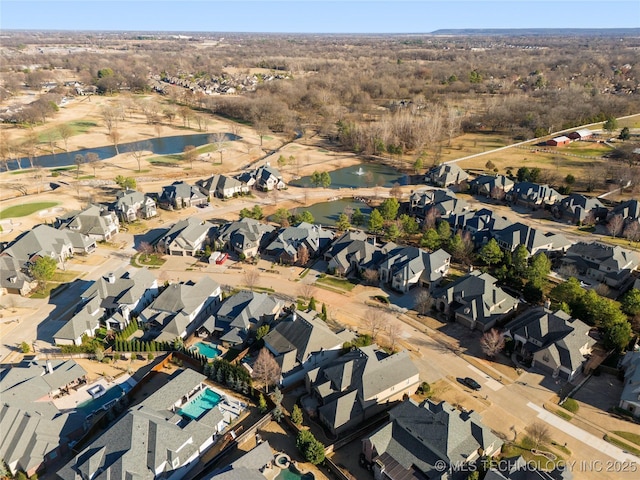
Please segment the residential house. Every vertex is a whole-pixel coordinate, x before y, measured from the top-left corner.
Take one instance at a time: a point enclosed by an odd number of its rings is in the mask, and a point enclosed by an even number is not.
[[[190,185],[183,181],[176,181],[171,185],[162,187],[162,192],[159,198],[159,203],[168,208],[176,208],[178,209],[201,205],[207,203],[208,199],[207,195],[203,194],[199,187]]]
[[[451,255],[441,249],[431,253],[416,247],[399,247],[389,252],[387,257],[379,266],[379,277],[382,282],[389,283],[393,289],[405,293],[412,287],[420,285],[431,291],[439,284],[441,279],[448,273]]]
[[[426,183],[431,183],[440,187],[447,187],[451,185],[458,185],[464,181],[468,180],[469,175],[455,163],[449,164],[442,164],[433,168],[427,172],[425,179]]]
[[[575,224],[592,223],[596,223],[604,219],[607,214],[607,209],[596,197],[589,197],[579,194],[571,194],[562,199],[554,206],[552,211],[557,218],[565,219]]]
[[[454,478],[457,470],[465,478],[469,471],[473,471],[481,456],[491,457],[499,452],[503,442],[487,427],[482,422],[478,413],[474,412],[461,411],[446,402],[435,403],[428,399],[420,403],[412,399],[408,399],[390,410],[388,422],[362,441],[362,450],[365,460],[372,466],[374,478],[380,480],[420,480],[425,479],[442,480]],[[464,464],[471,465],[465,469]]]
[[[57,473],[59,479],[110,480],[149,480],[162,478],[169,480],[184,478],[191,469],[200,462],[201,455],[209,449],[237,416],[231,413],[230,400],[222,397],[218,404],[200,412],[197,418],[183,408],[199,397],[216,393],[203,383],[206,377],[190,369],[178,370],[162,387],[128,410],[117,421],[85,447]]]
[[[254,332],[260,326],[265,323],[271,323],[279,316],[284,306],[283,302],[270,295],[243,290],[225,300],[215,312],[204,321],[202,328],[209,334],[214,334],[218,335],[222,344],[226,346],[242,345],[248,339],[250,332]]]
[[[513,189],[515,182],[509,178],[503,175],[482,175],[468,182],[472,193],[498,199],[502,199],[507,193]]]
[[[620,203],[613,208],[609,214],[607,220],[616,215],[622,215],[625,222],[627,224],[640,221],[640,200],[633,199]]]
[[[0,457],[14,476],[19,471],[25,472],[27,476],[32,476],[39,470],[53,464],[60,456],[68,451],[69,443],[80,438],[84,432],[85,414],[72,409],[58,408],[53,401],[61,392],[86,382],[86,371],[73,360],[54,360],[40,361],[33,359],[25,359],[21,363],[0,366],[0,429]]]
[[[635,418],[640,418],[640,352],[637,351],[633,352],[630,351],[625,354],[620,366],[624,373],[624,384],[623,391],[620,398],[619,407],[632,413]]]
[[[585,140],[592,137],[594,134],[594,132],[590,130],[585,128],[586,129],[580,129],[573,132],[567,135],[571,140]]]
[[[484,480],[573,480],[573,474],[570,467],[561,462],[551,470],[543,470],[536,468],[536,466],[519,455],[518,457],[506,458],[501,460],[487,471]]]
[[[243,218],[241,220],[225,224],[220,227],[216,235],[216,243],[217,247],[226,249],[248,258],[258,255],[259,251],[267,245],[275,229],[275,227],[250,218]]]
[[[54,335],[55,343],[59,345],[81,344],[83,336],[93,337],[103,321],[108,329],[122,330],[129,324],[132,314],[139,314],[153,299],[158,293],[158,282],[148,269],[140,269],[132,273],[125,272],[117,276],[113,272],[99,279],[91,284],[81,295],[81,306],[76,312]]]
[[[334,241],[330,249],[325,253],[324,258],[328,263],[327,269],[334,272],[337,275],[346,276],[353,272],[362,272],[369,269],[373,270],[377,270],[379,265],[384,259],[384,255],[380,247],[369,241],[368,235],[361,231],[348,231],[338,239]]]
[[[561,136],[555,137],[551,139],[546,142],[548,146],[555,146],[559,147],[561,146],[568,145],[571,141],[572,140],[568,137],[563,135]]]
[[[22,262],[24,266],[40,257],[50,257],[56,260],[59,266],[64,266],[64,262],[75,253],[89,254],[96,249],[96,242],[86,235],[68,230],[59,230],[47,225],[38,225],[16,238],[2,253],[3,256],[9,256]]]
[[[456,215],[451,215],[448,219],[453,231],[460,231],[469,232],[473,241],[475,246],[479,247],[485,244],[496,235],[503,230],[511,226],[512,222],[505,217],[495,215],[494,211],[485,208],[474,212],[467,212]]]
[[[411,194],[409,208],[412,213],[424,219],[432,211],[436,218],[445,218],[455,214],[461,214],[469,209],[469,205],[465,200],[457,198],[456,194],[452,190],[428,188],[417,191]]]
[[[172,341],[179,337],[183,339],[196,331],[221,300],[221,290],[220,285],[209,277],[205,276],[196,283],[189,281],[185,283],[174,283],[165,288],[159,296],[146,308],[140,313],[139,322],[145,324],[157,341]]]
[[[104,206],[90,205],[86,210],[73,212],[57,218],[55,226],[59,229],[66,229],[86,235],[97,241],[109,241],[113,236],[119,232],[119,221],[115,213],[110,211]]]
[[[512,338],[515,343],[515,350],[532,362],[532,366],[538,367],[551,373],[555,377],[559,376],[567,380],[572,380],[582,370],[585,359],[590,355],[592,347],[597,342],[589,336],[590,327],[581,321],[573,318],[561,310],[554,312],[544,307],[536,307],[515,318],[515,319],[505,326],[505,335]]]
[[[264,250],[266,254],[276,258],[279,262],[287,264],[293,264],[298,262],[300,248],[306,247],[309,259],[315,258],[328,247],[334,235],[333,231],[323,229],[321,225],[303,222],[295,226],[287,227],[280,230],[277,235]]]
[[[205,475],[202,480],[265,480],[266,477],[265,472],[272,472],[274,460],[274,453],[268,441],[263,441],[239,458],[228,465],[217,469],[209,475]]]
[[[575,267],[579,275],[606,285],[612,288],[624,290],[624,286],[631,281],[631,273],[640,267],[640,255],[636,252],[617,246],[608,245],[596,242],[589,243],[579,242],[569,248],[562,260],[563,265]]]
[[[343,330],[341,334],[334,333],[323,320],[318,317],[316,311],[303,312],[295,310],[282,320],[263,337],[265,347],[273,354],[281,369],[282,383],[285,387],[299,380],[303,379],[306,372],[337,358],[340,354],[344,343],[353,339],[352,333]]]
[[[244,194],[249,192],[249,186],[241,181],[235,178],[217,174],[205,179],[196,181],[196,186],[198,186],[203,194],[212,200],[214,197],[223,198],[231,198],[239,194]]]
[[[515,185],[511,191],[507,194],[506,199],[511,202],[530,208],[535,209],[542,206],[555,204],[561,197],[559,193],[548,185],[542,185],[530,182],[520,182]]]
[[[354,427],[374,415],[384,410],[407,395],[414,393],[419,383],[418,371],[405,350],[392,355],[387,354],[375,345],[355,349],[331,362],[311,370],[304,375],[307,392],[318,402],[317,412],[311,412],[335,435]]]
[[[561,234],[557,234],[550,232],[544,233],[525,224],[518,222],[507,226],[499,231],[495,232],[493,236],[499,245],[507,251],[513,252],[519,245],[524,245],[532,256],[539,252],[549,253],[554,252],[566,252],[573,243]]]
[[[255,187],[260,190],[265,191],[270,191],[275,189],[280,190],[286,187],[281,174],[276,168],[272,167],[267,163],[266,165],[256,169],[254,174],[255,180]]]
[[[447,314],[453,319],[473,330],[478,329],[485,332],[490,329],[516,309],[519,300],[512,297],[496,285],[497,280],[489,274],[478,271],[473,271],[458,279],[443,289],[434,293],[437,309],[441,312]]]
[[[114,205],[115,210],[122,221],[132,222],[140,218],[145,219],[151,218],[157,215],[156,202],[150,197],[141,192],[133,190],[120,191],[116,195],[117,199]]]
[[[196,217],[189,217],[179,221],[158,241],[164,246],[165,251],[170,255],[193,256],[197,256],[199,252],[203,251],[213,236],[215,226],[211,223],[200,219]]]
[[[18,294],[24,296],[28,295],[37,286],[37,282],[33,279],[22,261],[7,255],[0,255],[0,297],[4,294]]]

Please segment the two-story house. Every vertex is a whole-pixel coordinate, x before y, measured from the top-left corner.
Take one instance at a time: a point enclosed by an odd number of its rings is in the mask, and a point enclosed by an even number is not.
[[[379,264],[379,277],[382,282],[389,283],[393,289],[405,293],[412,287],[420,285],[431,291],[436,287],[449,270],[451,256],[441,249],[431,253],[416,247],[399,247],[389,252],[386,259]]]
[[[293,264],[298,261],[299,253],[299,249],[304,246],[307,250],[309,259],[317,257],[323,251],[327,248],[334,236],[333,232],[329,230],[323,229],[321,225],[303,222],[298,225],[281,229],[273,240],[266,246],[265,251],[266,254],[276,258],[279,262],[287,264]]]
[[[115,213],[100,205],[90,205],[86,210],[71,212],[56,219],[56,228],[61,229],[67,229],[88,236],[97,241],[108,241],[119,232],[119,220]]]
[[[133,190],[125,190],[117,193],[114,208],[121,220],[128,222],[132,222],[140,218],[145,219],[151,218],[157,215],[156,202],[150,197],[141,192]]]
[[[199,252],[203,251],[214,235],[215,226],[209,222],[201,220],[196,217],[189,217],[179,221],[160,239],[160,243],[164,246],[165,251],[170,255],[191,256],[196,256]]]
[[[220,198],[231,198],[240,194],[245,194],[249,192],[249,186],[245,183],[235,178],[217,174],[205,179],[203,179],[196,181],[196,185],[200,188],[201,192],[211,199],[215,197]]]
[[[579,275],[614,288],[618,289],[630,281],[632,272],[638,269],[640,265],[640,254],[633,251],[617,246],[608,245],[596,242],[589,243],[579,242],[569,248],[562,260],[563,265],[575,267]]]
[[[275,227],[251,218],[242,218],[241,220],[224,224],[217,230],[215,243],[217,247],[231,251],[248,258],[255,257],[263,247],[267,245],[270,240],[275,229]]]
[[[425,177],[425,181],[440,187],[447,187],[451,185],[458,185],[464,181],[468,180],[469,175],[455,163],[449,164],[442,164],[435,167],[428,171]]]

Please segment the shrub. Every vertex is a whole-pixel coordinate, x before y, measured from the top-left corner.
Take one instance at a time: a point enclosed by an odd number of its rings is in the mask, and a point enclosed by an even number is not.
[[[298,406],[296,403],[293,408],[291,415],[291,419],[293,423],[299,426],[302,424],[303,420],[303,416],[302,411]]]
[[[104,357],[101,361],[102,363],[109,364],[111,363],[111,357]]]
[[[20,346],[20,348],[23,354],[25,354],[29,353],[31,349],[30,348],[29,344],[27,342],[23,341]]]
[[[416,393],[427,396],[431,393],[431,389],[429,384],[426,382],[422,382],[419,386]]]
[[[317,465],[324,461],[325,456],[324,451],[324,445],[316,439],[310,431],[306,430],[299,431],[296,441],[297,447],[305,459],[311,463]]]
[[[563,403],[561,406],[565,409],[572,413],[576,413],[579,409],[579,405],[577,401],[575,399],[571,398],[567,398]]]

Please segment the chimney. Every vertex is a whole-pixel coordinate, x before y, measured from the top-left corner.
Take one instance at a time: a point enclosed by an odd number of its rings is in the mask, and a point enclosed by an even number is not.
[[[50,360],[47,360],[46,363],[46,370],[48,374],[52,374],[53,372],[53,368]]]
[[[115,283],[115,276],[113,272],[112,272],[108,274],[107,279],[108,283],[113,284]]]
[[[292,315],[292,322],[295,322],[297,319],[297,313],[295,310]]]

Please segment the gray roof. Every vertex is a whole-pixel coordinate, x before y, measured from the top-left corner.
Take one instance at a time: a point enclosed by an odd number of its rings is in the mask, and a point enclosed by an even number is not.
[[[548,185],[542,185],[530,182],[521,182],[516,184],[510,193],[515,198],[530,203],[538,204],[541,203],[553,203],[560,197],[559,193]]]
[[[606,209],[602,203],[596,198],[574,193],[569,195],[561,200],[558,205],[561,210],[566,214],[571,216],[575,220],[584,221],[591,212],[592,213],[599,215],[606,213]]]
[[[132,304],[139,300],[146,290],[152,287],[156,280],[152,272],[145,268],[140,269],[136,269],[132,272],[115,272],[113,275],[113,283],[110,282],[108,275],[100,278],[91,284],[82,295],[83,298],[88,299],[95,296],[102,300],[101,305],[105,308],[113,308],[119,305]]]
[[[640,265],[640,255],[632,250],[625,249],[619,246],[613,246],[595,242],[590,243],[578,242],[569,248],[566,254],[567,259],[574,257],[578,258],[592,268],[615,273],[625,270],[632,271]]]
[[[96,243],[85,235],[65,230],[59,230],[47,225],[38,225],[19,237],[6,249],[2,253],[17,259],[23,262],[27,262],[36,256],[48,256],[58,259],[64,251]]]
[[[21,290],[26,287],[30,288],[30,284],[35,280],[28,274],[28,270],[24,266],[24,262],[12,257],[5,255],[0,255],[0,288],[16,289]]]
[[[274,231],[275,227],[250,218],[244,218],[235,222],[230,222],[221,226],[217,233],[218,242],[229,243],[232,248],[244,249],[259,246],[264,236]]]
[[[431,169],[427,174],[427,178],[431,179],[435,183],[443,185],[447,185],[459,183],[469,178],[469,175],[461,168],[456,164],[442,164]]]
[[[614,207],[611,213],[613,215],[619,214],[629,221],[636,220],[636,221],[640,220],[640,201],[633,199],[625,202],[620,203]]]
[[[73,360],[49,360],[53,373],[46,373],[46,361],[26,360],[19,364],[11,366],[2,366],[0,372],[0,432],[0,456],[8,465],[17,462],[16,469],[27,471],[40,465],[48,453],[54,450],[62,443],[68,443],[70,434],[75,430],[81,428],[84,420],[84,414],[78,414],[74,411],[60,411],[49,398],[49,394],[86,375],[86,371]]]
[[[200,219],[196,217],[189,217],[175,223],[169,231],[163,236],[162,241],[168,244],[172,248],[177,247],[181,249],[190,251],[199,249],[203,246],[199,241],[203,235],[209,235],[215,227],[212,223]]]
[[[378,349],[377,344],[356,349],[321,367],[310,371],[307,375],[312,382],[313,387],[321,398],[323,413],[327,415],[333,415],[328,420],[334,428],[338,428],[346,423],[344,409],[352,412],[368,408],[375,397],[379,394],[417,375],[418,371],[405,350],[395,354],[389,355]],[[347,396],[359,405],[350,409],[340,397]],[[353,395],[354,390],[357,394]]]
[[[416,247],[400,247],[391,251],[386,259],[380,264],[380,268],[384,268],[391,271],[392,276],[400,276],[406,280],[412,278],[416,275],[420,274],[423,279],[427,281],[434,281],[442,277],[442,273],[436,271],[446,265],[450,259],[450,255],[441,249],[431,253]]]
[[[332,231],[324,229],[320,225],[303,222],[298,225],[281,229],[274,240],[268,245],[266,249],[269,254],[278,256],[284,253],[291,257],[295,257],[300,246],[305,245],[308,249],[311,258],[316,255],[328,245],[334,235]]]
[[[265,476],[260,471],[266,466],[271,464],[274,459],[274,454],[268,442],[264,441],[227,466],[218,469],[210,475],[203,477],[203,480],[265,480]]]
[[[586,345],[591,346],[596,343],[589,335],[590,327],[580,320],[574,319],[561,310],[554,312],[543,307],[536,307],[519,316],[504,327],[512,336],[516,335],[529,340],[525,348],[532,353],[544,350],[560,365],[574,371],[586,360],[579,350]]]
[[[175,202],[178,198],[192,201],[205,199],[206,197],[197,186],[192,186],[183,181],[177,181],[169,186],[164,186],[160,198],[163,201]]]
[[[92,205],[81,211],[71,212],[63,216],[57,218],[56,222],[59,229],[69,229],[85,235],[91,235],[102,236],[109,235],[112,231],[118,227],[118,220],[114,213],[109,211],[105,206],[99,205]]]
[[[500,460],[496,468],[489,469],[483,480],[573,480],[573,475],[569,466],[555,468],[552,470],[540,470],[533,468],[533,464],[525,460],[522,456],[519,456]]]
[[[211,195],[217,193],[221,193],[227,189],[237,189],[242,187],[245,183],[235,178],[217,174],[206,179],[196,180],[196,184],[205,195]]]
[[[137,405],[131,408],[111,427],[95,439],[58,473],[60,478],[74,478],[76,472],[85,478],[119,480],[142,479],[155,479],[155,470],[172,471],[171,461],[176,460],[180,466],[193,455],[197,455],[202,444],[215,433],[215,426],[225,418],[219,408],[214,407],[202,418],[186,422],[170,409],[173,405],[203,381],[205,377],[189,368],[176,373],[165,385]]]
[[[628,402],[640,406],[640,352],[627,352],[624,357],[621,363],[621,366],[624,370],[624,387],[621,396],[621,401]]]
[[[368,438],[378,456],[377,461],[398,471],[393,478],[422,478],[411,471],[415,469],[430,478],[439,478],[444,470],[435,468],[436,462],[443,461],[448,466],[453,464],[460,465],[480,448],[488,451],[492,446],[494,451],[502,445],[500,439],[481,423],[479,415],[474,412],[462,413],[444,401],[438,404],[426,400],[421,404],[409,399],[389,411],[390,421],[375,432]]]
[[[343,339],[328,328],[325,322],[320,319],[315,311],[305,312],[297,311],[280,322],[264,338],[264,342],[269,345],[269,349],[277,356],[290,352],[295,350],[297,362],[304,363],[311,354],[336,348],[344,343]],[[284,369],[282,373],[288,373]]]
[[[206,320],[203,326],[211,332],[215,330],[222,331],[230,331],[234,329],[245,330],[254,327],[265,319],[271,320],[277,316],[284,305],[283,302],[267,294],[248,291],[244,290],[226,299],[212,316]]]
[[[476,188],[481,193],[490,194],[496,188],[500,189],[506,192],[511,190],[515,184],[513,180],[503,175],[482,175],[468,182],[471,188]]]
[[[516,249],[518,245],[524,245],[531,254],[541,249],[551,251],[567,248],[574,243],[570,241],[563,235],[550,232],[546,233],[531,227],[523,223],[518,222],[509,225],[499,231],[494,232],[494,237],[499,241],[509,246],[512,251]]]
[[[349,231],[341,236],[338,240],[334,241],[333,245],[326,255],[330,260],[329,265],[340,269],[346,272],[349,268],[351,264],[355,264],[361,269],[377,269],[378,265],[384,260],[384,255],[380,247],[368,241],[368,237],[364,232],[358,231]]]
[[[505,293],[501,288],[496,286],[497,279],[488,274],[477,271],[473,271],[444,288],[434,294],[434,298],[444,298],[448,304],[460,305],[455,311],[465,316],[470,317],[480,324],[487,324],[511,310],[517,305],[518,300]]]
[[[56,341],[61,340],[75,340],[79,338],[88,330],[92,331],[98,328],[102,317],[104,313],[104,310],[98,308],[97,314],[94,314],[95,310],[91,310],[88,306],[83,308],[72,316],[53,336]]]
[[[410,205],[414,210],[418,210],[421,215],[426,215],[429,210],[434,209],[437,216],[445,217],[454,214],[462,213],[468,209],[468,204],[466,200],[458,198],[452,190],[446,189],[428,188],[414,192],[410,198]]]

